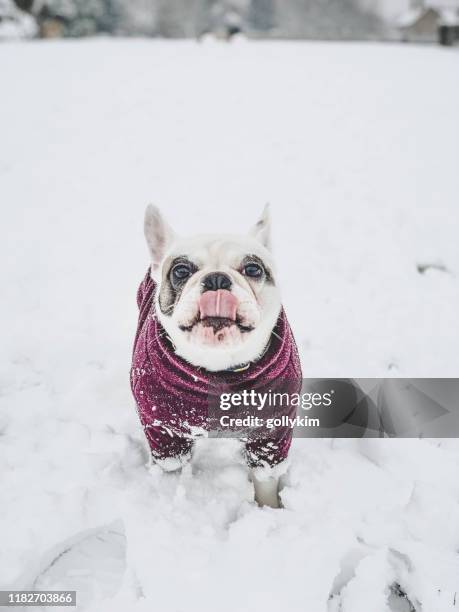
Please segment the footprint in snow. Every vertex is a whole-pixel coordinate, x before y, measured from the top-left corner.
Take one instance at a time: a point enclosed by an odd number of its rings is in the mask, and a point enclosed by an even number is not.
[[[87,530],[78,534],[54,547],[28,571],[16,588],[20,589],[38,591],[45,590],[68,590],[77,592],[77,608],[78,612],[84,611],[95,599],[109,599],[115,596],[121,584],[126,568],[126,541],[123,524],[120,520],[110,525],[97,529]],[[40,607],[34,610],[45,612],[45,608]],[[60,608],[53,608],[56,612]]]

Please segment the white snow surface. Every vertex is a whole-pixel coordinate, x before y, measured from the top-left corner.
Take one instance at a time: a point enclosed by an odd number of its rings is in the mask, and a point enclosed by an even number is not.
[[[0,435],[0,588],[77,588],[80,610],[188,612],[227,611],[382,612],[386,610],[454,611],[459,609],[459,443],[455,440],[295,440],[282,494],[284,510],[260,509],[253,503],[253,488],[234,441],[202,441],[191,463],[177,476],[148,465],[148,454],[129,388],[130,353],[136,325],[135,291],[148,265],[142,230],[143,209],[150,200],[160,205],[178,232],[245,231],[253,224],[266,201],[272,202],[274,242],[285,306],[299,344],[305,377],[458,376],[459,78],[458,49],[371,44],[162,42],[136,40],[98,41],[11,43],[0,45],[2,131],[0,141],[1,260]],[[397,583],[413,604],[388,592]],[[435,265],[420,274],[416,265]]]

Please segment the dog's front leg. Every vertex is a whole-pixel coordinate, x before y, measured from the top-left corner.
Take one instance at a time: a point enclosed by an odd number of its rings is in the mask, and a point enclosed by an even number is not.
[[[259,506],[268,506],[272,508],[280,508],[281,506],[279,495],[279,477],[267,476],[260,477],[256,475],[256,470],[252,470],[252,479],[254,486],[255,496],[255,500]]]

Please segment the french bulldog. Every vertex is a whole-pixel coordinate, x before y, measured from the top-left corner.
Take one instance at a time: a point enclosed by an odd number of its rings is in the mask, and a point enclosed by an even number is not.
[[[173,231],[156,206],[149,205],[145,212],[144,231],[152,263],[138,294],[140,314],[131,373],[131,384],[141,420],[151,447],[153,458],[166,469],[174,469],[181,466],[190,456],[194,429],[205,422],[205,390],[210,381],[221,380],[229,384],[242,386],[246,378],[252,384],[262,376],[264,385],[287,378],[297,388],[301,380],[301,371],[296,346],[282,307],[270,242],[270,218],[268,205],[257,223],[244,235],[214,234],[181,237]],[[254,485],[255,499],[260,505],[279,506],[278,479],[270,468],[285,460],[291,441],[291,431],[278,430],[261,442],[247,442],[246,451]]]

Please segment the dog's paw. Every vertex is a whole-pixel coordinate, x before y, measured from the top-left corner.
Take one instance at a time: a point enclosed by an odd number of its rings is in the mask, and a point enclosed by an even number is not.
[[[177,472],[181,470],[184,466],[188,465],[191,459],[192,453],[189,453],[174,457],[169,457],[161,459],[153,459],[153,464],[158,466],[165,472]]]
[[[253,471],[252,475],[252,479],[254,486],[254,492],[255,500],[260,507],[267,506],[275,509],[282,507],[279,495],[279,478],[275,477],[260,479]]]

